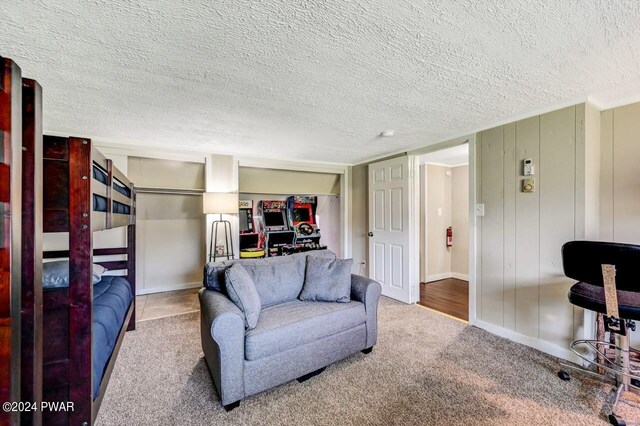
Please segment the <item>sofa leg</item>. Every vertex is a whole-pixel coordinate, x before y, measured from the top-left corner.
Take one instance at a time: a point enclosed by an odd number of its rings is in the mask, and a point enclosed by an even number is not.
[[[319,369],[305,375],[301,376],[298,379],[297,377],[297,381],[301,383],[317,375],[318,375],[324,371],[326,367],[324,367]]]
[[[362,350],[361,352],[364,354],[368,354],[372,352],[373,348],[373,346]]]
[[[240,406],[240,400],[237,401],[223,406],[223,407],[227,413],[234,409]]]

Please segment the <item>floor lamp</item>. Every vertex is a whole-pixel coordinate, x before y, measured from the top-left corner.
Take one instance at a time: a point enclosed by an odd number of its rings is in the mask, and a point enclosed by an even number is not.
[[[221,219],[223,214],[238,214],[238,194],[234,193],[226,193],[208,192],[203,194],[203,214],[220,214],[219,219],[213,221],[211,229],[211,238],[209,250],[209,260],[215,262],[217,257],[226,257],[226,259],[234,259],[233,241],[230,221]],[[222,225],[224,230],[224,243],[225,245],[223,254],[218,254],[216,248],[216,241],[220,225]]]

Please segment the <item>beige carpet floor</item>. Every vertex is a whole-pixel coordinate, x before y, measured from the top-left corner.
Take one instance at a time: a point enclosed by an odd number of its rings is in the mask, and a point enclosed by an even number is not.
[[[558,364],[554,358],[417,306],[408,306],[383,298],[380,302],[378,343],[370,355],[357,354],[329,367],[321,374],[303,383],[291,382],[245,400],[232,412],[226,413],[220,405],[201,352],[198,314],[194,313],[143,322],[136,331],[127,334],[96,423],[102,425],[432,425],[439,424],[474,425],[591,425],[606,424],[610,387],[574,376],[570,382],[561,382],[556,375]],[[625,414],[640,420],[640,407],[626,404]]]

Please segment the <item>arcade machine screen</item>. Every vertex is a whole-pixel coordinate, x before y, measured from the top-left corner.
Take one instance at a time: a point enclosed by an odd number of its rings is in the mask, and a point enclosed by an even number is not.
[[[285,226],[284,215],[282,212],[264,212],[264,217],[265,225],[269,227],[274,227]]]
[[[293,219],[294,223],[304,222],[307,223],[311,222],[311,215],[310,208],[302,207],[304,208],[294,208],[294,210]]]

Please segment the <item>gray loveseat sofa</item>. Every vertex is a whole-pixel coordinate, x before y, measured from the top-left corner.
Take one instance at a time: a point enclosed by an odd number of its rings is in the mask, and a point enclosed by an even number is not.
[[[319,373],[327,366],[359,351],[369,353],[375,344],[377,336],[377,307],[381,291],[379,283],[358,275],[351,275],[351,299],[348,303],[303,301],[297,299],[303,286],[306,255],[336,257],[332,252],[324,250],[274,258],[238,260],[206,264],[204,271],[204,287],[199,294],[201,310],[201,339],[206,362],[223,405],[227,411],[238,406],[241,399],[295,379],[303,381]],[[225,271],[234,262],[252,262],[262,270],[253,278],[262,306],[257,325],[253,330],[245,330],[245,315],[225,294]]]

